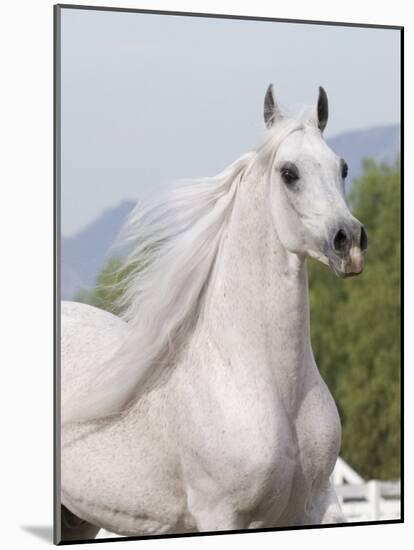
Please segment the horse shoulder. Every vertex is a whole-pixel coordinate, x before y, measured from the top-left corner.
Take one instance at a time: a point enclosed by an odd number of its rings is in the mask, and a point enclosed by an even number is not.
[[[341,427],[339,415],[333,398],[325,383],[315,368],[315,382],[309,386],[297,414],[296,425],[296,430],[301,453],[302,467],[310,479],[327,479],[331,473],[338,457],[341,440]]]

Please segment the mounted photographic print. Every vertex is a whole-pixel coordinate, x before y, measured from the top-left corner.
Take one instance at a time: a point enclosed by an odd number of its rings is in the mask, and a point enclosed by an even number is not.
[[[401,234],[402,220],[401,139],[402,27],[365,25],[60,5],[55,6],[55,189],[56,207],[55,543],[185,536],[403,521],[401,450],[401,351]]]

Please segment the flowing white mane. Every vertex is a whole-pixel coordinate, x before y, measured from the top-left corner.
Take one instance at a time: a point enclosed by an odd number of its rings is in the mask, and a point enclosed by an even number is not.
[[[189,182],[163,194],[155,202],[145,206],[140,205],[129,215],[123,239],[133,247],[122,269],[132,269],[122,301],[126,307],[123,317],[131,327],[130,335],[122,346],[110,359],[99,380],[94,382],[93,393],[75,396],[62,406],[62,422],[67,422],[94,419],[119,413],[127,408],[129,403],[134,402],[162,371],[168,370],[173,358],[196,325],[202,315],[205,294],[223,233],[226,227],[242,177],[256,162],[261,162],[266,170],[269,164],[269,155],[273,155],[281,142],[287,134],[303,126],[298,120],[288,119],[269,132],[266,140],[257,151],[244,155],[217,176]]]
[[[215,257],[222,232],[232,207],[236,192],[242,176],[256,154],[250,153],[240,158],[216,177],[195,180],[179,185],[163,194],[154,202],[147,206],[138,205],[128,218],[123,234],[123,242],[132,243],[134,247],[127,259],[126,265],[137,265],[137,272],[131,276],[122,300],[127,307],[122,317],[136,329],[143,323],[143,313],[148,312],[148,318],[144,321],[146,337],[151,330],[148,323],[155,328],[158,346],[160,322],[164,333],[172,335],[185,316],[192,304],[197,301],[211,269]]]

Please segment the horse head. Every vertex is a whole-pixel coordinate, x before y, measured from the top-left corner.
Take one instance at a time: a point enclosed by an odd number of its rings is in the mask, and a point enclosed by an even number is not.
[[[328,100],[325,90],[320,86],[316,108],[304,123],[292,124],[292,119],[287,119],[282,115],[274,97],[272,85],[270,85],[265,96],[264,107],[264,117],[270,140],[275,136],[283,135],[274,151],[271,163],[269,179],[270,185],[272,217],[276,231],[284,247],[291,252],[301,255],[309,255],[328,265],[336,275],[343,278],[359,274],[363,269],[364,257],[367,247],[367,235],[363,225],[350,212],[345,193],[345,180],[348,170],[345,160],[336,155],[324,140],[323,135],[328,119]]]

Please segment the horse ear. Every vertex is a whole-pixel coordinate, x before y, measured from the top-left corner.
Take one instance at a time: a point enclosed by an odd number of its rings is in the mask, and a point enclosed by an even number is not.
[[[328,120],[328,100],[326,92],[323,87],[319,86],[319,93],[317,105],[317,118],[318,128],[323,132],[327,124]]]
[[[266,93],[264,101],[264,120],[268,129],[272,126],[277,119],[283,118],[276,103],[274,98],[273,91],[273,85],[269,83]]]

